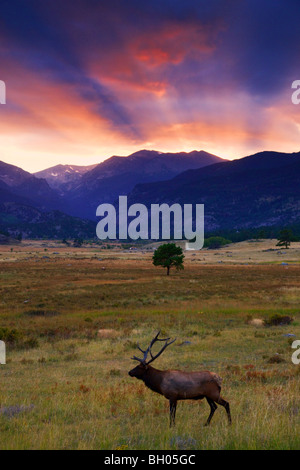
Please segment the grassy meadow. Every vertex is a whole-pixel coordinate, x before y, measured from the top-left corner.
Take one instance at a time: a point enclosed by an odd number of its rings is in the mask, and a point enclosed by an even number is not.
[[[186,253],[185,270],[178,272],[172,270],[168,277],[162,268],[154,267],[151,262],[152,253],[144,248],[132,251],[119,249],[105,250],[97,246],[74,248],[48,241],[26,241],[19,245],[0,247],[0,337],[7,342],[7,364],[0,367],[0,449],[300,449],[300,366],[292,363],[291,341],[300,338],[300,244],[295,243],[289,250],[276,250],[275,241],[244,242],[219,249]],[[175,428],[169,429],[169,409],[167,400],[146,388],[143,383],[128,376],[128,372],[136,363],[129,358],[139,354],[135,345],[147,346],[159,329],[165,335],[178,338],[153,365],[159,369],[210,370],[219,373],[223,379],[222,395],[230,402],[233,425],[228,427],[224,408],[219,406],[209,427],[202,427],[210,413],[206,400],[178,402]],[[293,323],[283,326],[264,326],[254,321],[267,319],[276,314],[293,316]]]

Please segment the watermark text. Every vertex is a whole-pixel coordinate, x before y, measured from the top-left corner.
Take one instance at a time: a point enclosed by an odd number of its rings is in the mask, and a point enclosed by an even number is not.
[[[127,202],[127,196],[120,196],[118,210],[111,204],[103,204],[99,205],[95,214],[102,219],[97,223],[96,231],[97,237],[102,240],[108,239],[113,240],[119,239],[124,240],[129,238],[133,240],[141,239],[144,240],[160,240],[158,239],[168,240],[172,239],[177,240],[185,239],[190,241],[186,243],[186,250],[199,250],[203,247],[204,239],[204,204],[196,204],[194,208],[192,204],[184,204],[183,207],[179,204],[172,204],[170,207],[167,203],[159,204],[151,204],[150,210],[143,204],[136,203],[128,207]]]
[[[296,349],[296,350],[292,355],[292,360],[293,364],[298,365],[300,364],[300,340],[295,340],[292,344],[291,348]]]
[[[292,93],[291,97],[292,103],[296,105],[300,104],[300,80],[296,80],[292,82],[292,84],[291,88],[296,90]]]
[[[4,81],[0,80],[0,104],[6,104],[6,86]]]
[[[0,364],[6,364],[6,346],[4,341],[0,341]]]

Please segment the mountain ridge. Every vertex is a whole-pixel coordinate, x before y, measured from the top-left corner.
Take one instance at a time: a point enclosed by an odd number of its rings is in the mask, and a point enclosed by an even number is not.
[[[0,230],[12,230],[14,234],[17,229],[17,218],[28,234],[39,234],[44,230],[44,236],[62,233],[53,231],[50,225],[76,227],[76,233],[93,233],[92,226],[96,227],[96,207],[103,202],[114,203],[120,195],[128,194],[128,204],[143,203],[148,206],[154,203],[205,204],[205,229],[209,231],[234,229],[238,230],[249,227],[274,226],[281,226],[293,223],[300,224],[300,152],[287,153],[270,151],[261,152],[231,161],[225,160],[203,151],[185,152],[166,154],[156,151],[140,151],[126,157],[113,156],[89,170],[83,169],[79,180],[65,193],[50,187],[46,179],[37,177],[15,166],[0,162]],[[199,161],[211,163],[199,168],[193,168],[177,173],[182,166],[199,164]],[[38,219],[41,230],[33,227]],[[61,223],[55,224],[55,214]]]
[[[68,218],[70,226],[74,225],[78,228],[78,217],[85,223],[89,220],[95,222],[96,207],[103,202],[113,202],[119,194],[126,194],[140,181],[154,181],[159,179],[162,173],[167,177],[179,174],[182,168],[191,168],[223,160],[218,157],[203,151],[179,152],[175,154],[144,150],[140,150],[126,157],[113,156],[98,165],[83,166],[73,165],[57,165],[33,174],[13,165],[0,162],[0,208],[2,212],[2,220],[0,212],[0,229],[10,229],[15,234],[17,222],[15,218],[16,212],[19,216],[20,226],[26,229],[26,233],[33,235],[42,231],[27,226],[32,218],[32,225],[36,223],[35,210],[39,211],[38,220],[47,220],[47,215],[41,217],[40,213],[48,213],[57,210]],[[54,235],[49,226],[48,233]],[[72,224],[72,216],[77,219]],[[47,233],[46,222],[43,226]]]
[[[235,228],[256,227],[267,225],[279,225],[300,221],[300,152],[289,154],[277,152],[260,152],[256,154],[232,161],[219,163],[196,170],[184,172],[170,180],[137,185],[128,196],[128,205],[136,202],[143,203],[148,206],[154,203],[205,204],[205,226],[207,230]]]
[[[98,165],[93,169],[83,175],[79,185],[75,186],[69,193],[69,204],[66,209],[68,213],[95,219],[95,215],[97,206],[102,203],[112,203],[117,199],[119,195],[126,195],[132,190],[137,183],[146,182],[151,182],[160,180],[162,176],[167,179],[171,178],[179,174],[184,170],[198,168],[224,160],[219,157],[204,151],[200,151],[169,153],[165,153],[157,151],[142,150],[125,157],[113,156]]]
[[[79,181],[85,173],[91,170],[97,166],[97,164],[90,165],[86,166],[80,165],[59,164],[52,167],[33,173],[34,177],[45,179],[51,188],[58,190],[62,194],[69,190],[73,187],[74,183]]]
[[[35,176],[19,167],[0,161],[0,186],[6,193],[13,194],[31,202],[34,206],[38,207],[42,210],[50,210],[58,207],[61,203],[61,199],[57,192],[53,190],[45,179],[35,177]],[[0,203],[2,200],[0,197]]]

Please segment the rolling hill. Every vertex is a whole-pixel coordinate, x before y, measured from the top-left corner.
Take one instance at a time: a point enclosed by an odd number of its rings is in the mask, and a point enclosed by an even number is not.
[[[36,238],[65,239],[82,238],[87,239],[95,237],[95,223],[91,221],[78,218],[65,214],[58,210],[46,211],[42,211],[34,207],[19,203],[7,202],[0,204],[0,232],[16,237],[21,234],[23,238]]]

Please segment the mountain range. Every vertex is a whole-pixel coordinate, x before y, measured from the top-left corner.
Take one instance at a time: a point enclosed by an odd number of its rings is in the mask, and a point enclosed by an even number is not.
[[[83,175],[88,172],[95,168],[97,164],[87,166],[69,165],[64,165],[60,164],[53,167],[34,173],[37,178],[41,178],[46,180],[50,187],[58,191],[62,195],[66,193],[76,185],[78,185]]]
[[[204,151],[170,153],[142,150],[126,157],[114,156],[96,165],[83,166],[73,165],[59,165],[31,174],[15,166],[0,161],[0,231],[13,234],[22,232],[24,237],[89,238],[95,235],[96,207],[102,203],[114,203],[120,195],[128,195],[129,203],[139,202],[148,205],[156,203],[205,204],[205,231],[211,231],[221,229],[238,229],[247,227],[276,226],[299,223],[300,169],[300,153],[262,152],[232,161],[228,161]]]
[[[31,174],[16,166],[0,162],[0,231],[14,235],[21,233],[26,237],[54,237],[58,238],[75,237],[92,238],[95,234],[95,215],[98,205],[105,202],[112,203],[118,198],[119,194],[126,194],[132,190],[137,183],[159,181],[162,177],[170,178],[187,169],[196,168],[222,161],[221,158],[203,151],[173,153],[165,153],[154,151],[142,150],[126,157],[114,156],[98,164],[86,166],[68,165],[59,165]]]
[[[95,220],[96,209],[100,203],[113,203],[121,195],[126,195],[139,183],[154,182],[163,179],[170,179],[188,169],[194,169],[222,161],[221,158],[203,151],[195,151],[188,153],[183,152],[177,153],[165,153],[154,151],[142,150],[126,157],[114,156],[86,171],[81,168],[80,178],[76,172],[70,173],[69,167],[65,167],[65,172],[58,172],[57,167],[35,174],[35,176],[43,176],[51,187],[59,189],[59,194],[63,196],[61,208],[65,212],[72,215]],[[57,174],[55,184],[53,180],[53,174]],[[66,172],[68,172],[68,182],[66,187]]]
[[[205,231],[211,231],[222,229],[236,229],[267,226],[281,226],[300,223],[300,152],[290,154],[274,152],[261,152],[254,155],[231,161],[219,163],[195,170],[184,172],[171,180],[137,185],[128,197],[128,203],[132,204],[136,202],[142,203],[148,206],[154,203],[205,204]]]

